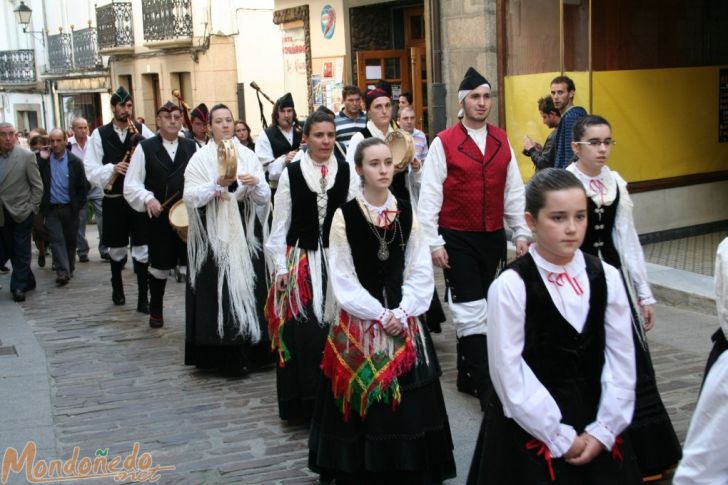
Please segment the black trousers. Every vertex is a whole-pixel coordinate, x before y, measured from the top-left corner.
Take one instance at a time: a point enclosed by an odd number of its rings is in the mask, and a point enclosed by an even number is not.
[[[146,213],[140,213],[132,209],[123,197],[104,197],[102,204],[102,209],[104,216],[104,224],[102,236],[102,241],[103,245],[109,248],[115,248],[128,247],[130,240],[132,246],[138,246],[147,245],[149,236],[148,217]]]
[[[486,298],[490,285],[495,278],[498,270],[506,261],[506,244],[505,233],[503,229],[492,232],[466,232],[440,228],[440,233],[445,241],[445,248],[448,254],[450,268],[444,270],[445,281],[452,303],[476,301]]]
[[[75,267],[75,254],[77,242],[77,236],[79,220],[78,217],[78,211],[73,211],[71,204],[52,204],[45,217],[45,223],[49,233],[50,239],[50,248],[53,256],[53,260],[57,274],[71,275],[74,271]]]

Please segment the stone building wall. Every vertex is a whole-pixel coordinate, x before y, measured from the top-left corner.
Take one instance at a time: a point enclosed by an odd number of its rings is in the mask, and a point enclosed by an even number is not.
[[[498,88],[496,18],[496,0],[440,0],[440,6],[443,55],[442,64],[443,80],[447,88],[447,125],[449,126],[456,121],[458,108],[457,89],[468,67],[472,66],[488,79],[492,86],[493,106],[488,121],[498,126]]]

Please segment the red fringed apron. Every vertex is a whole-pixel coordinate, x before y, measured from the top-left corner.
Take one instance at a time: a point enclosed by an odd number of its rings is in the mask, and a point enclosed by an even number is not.
[[[408,327],[402,335],[391,337],[384,332],[379,322],[362,321],[341,310],[338,324],[332,325],[325,346],[321,367],[325,376],[331,380],[332,391],[346,422],[352,409],[364,419],[369,407],[376,402],[391,403],[394,409],[400,403],[402,398],[397,378],[412,369],[418,359],[415,340],[420,335],[417,320],[413,317],[408,318]]]
[[[312,299],[312,295],[308,259],[306,251],[288,247],[287,256],[288,279],[286,289],[282,292],[278,292],[275,283],[271,286],[264,311],[264,315],[267,321],[272,350],[279,353],[279,366],[284,367],[286,362],[291,358],[290,352],[286,346],[282,337],[286,323],[304,314],[304,308]]]

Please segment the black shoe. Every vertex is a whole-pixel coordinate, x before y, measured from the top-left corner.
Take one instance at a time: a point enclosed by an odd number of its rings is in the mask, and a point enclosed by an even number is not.
[[[38,257],[38,266],[42,268],[45,267],[46,257],[44,252],[42,251],[40,251]]]
[[[90,261],[87,255],[79,255],[79,262],[83,263],[87,263]]]
[[[0,266],[0,274],[8,274],[10,271],[8,267],[4,265],[2,266]]]
[[[66,274],[62,274],[57,277],[55,281],[58,286],[65,286],[70,281],[70,277]]]
[[[16,302],[24,302],[26,298],[25,297],[25,292],[22,290],[15,290],[13,293],[13,300]]]
[[[159,317],[151,315],[150,314],[149,322],[149,326],[152,328],[162,328],[164,324],[164,320],[161,316]]]

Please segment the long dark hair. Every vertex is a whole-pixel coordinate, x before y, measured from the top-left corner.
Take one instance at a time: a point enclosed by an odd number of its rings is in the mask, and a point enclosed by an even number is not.
[[[246,142],[241,142],[242,145],[249,147],[249,148],[254,147],[254,143],[252,137],[252,133],[250,128],[248,124],[243,120],[236,120],[234,123],[234,131],[235,131],[238,124],[241,124],[245,127],[248,132],[248,137]]]

